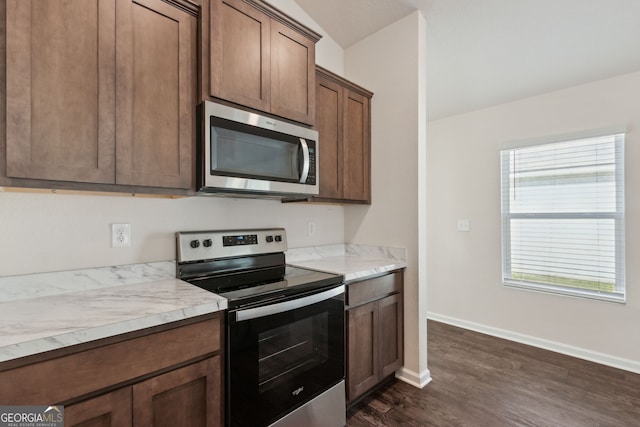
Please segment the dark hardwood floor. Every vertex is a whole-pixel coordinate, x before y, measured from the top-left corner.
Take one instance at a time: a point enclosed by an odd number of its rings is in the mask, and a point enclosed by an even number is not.
[[[433,321],[428,321],[428,363],[433,381],[421,390],[395,379],[354,406],[348,413],[348,426],[524,426],[582,427],[601,426],[640,426],[640,375],[478,333]]]

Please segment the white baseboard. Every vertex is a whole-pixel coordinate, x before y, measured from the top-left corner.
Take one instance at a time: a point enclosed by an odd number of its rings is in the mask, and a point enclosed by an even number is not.
[[[429,369],[426,369],[420,373],[413,371],[404,367],[395,372],[397,373],[394,375],[400,380],[409,384],[413,386],[421,389],[427,385],[432,380]]]
[[[493,336],[544,349],[616,368],[639,374],[640,374],[640,362],[593,351],[527,335],[492,327],[472,322],[435,313],[427,312],[427,319],[449,324],[455,326]]]

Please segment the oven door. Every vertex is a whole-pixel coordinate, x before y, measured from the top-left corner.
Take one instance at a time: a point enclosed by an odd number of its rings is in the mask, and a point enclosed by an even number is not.
[[[227,392],[227,426],[267,426],[341,381],[344,377],[344,284],[335,287],[274,304],[229,312]],[[345,411],[343,406],[335,411]]]

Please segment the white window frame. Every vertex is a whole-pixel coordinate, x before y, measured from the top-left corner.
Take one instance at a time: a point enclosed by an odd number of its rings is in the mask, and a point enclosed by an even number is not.
[[[584,134],[551,139],[544,141],[526,141],[501,150],[500,156],[501,177],[502,249],[502,281],[505,286],[530,290],[623,303],[626,301],[625,271],[624,192],[624,143],[625,135],[624,131],[611,129],[600,133]],[[616,193],[616,212],[565,213],[561,212],[529,213],[514,213],[510,211],[510,186],[509,158],[508,153],[522,149],[552,143],[572,142],[601,136],[611,136],[615,138],[616,149],[615,166],[615,179],[617,184],[622,187]],[[512,279],[511,268],[511,219],[526,219],[527,218],[554,219],[613,219],[615,226],[615,292],[607,292],[591,290],[581,288],[527,281],[520,279]]]

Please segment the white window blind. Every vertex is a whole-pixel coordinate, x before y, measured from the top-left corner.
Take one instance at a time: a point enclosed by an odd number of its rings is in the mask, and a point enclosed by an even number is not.
[[[507,285],[616,301],[625,301],[624,258],[624,134],[611,135],[510,149],[501,151],[503,254],[503,282]]]

